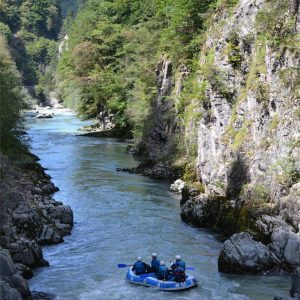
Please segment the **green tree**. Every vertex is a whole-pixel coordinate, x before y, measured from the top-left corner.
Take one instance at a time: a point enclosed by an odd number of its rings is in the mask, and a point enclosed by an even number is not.
[[[11,140],[13,140],[13,129],[17,126],[20,119],[20,113],[21,109],[25,107],[24,100],[25,96],[22,90],[21,82],[21,78],[11,57],[7,48],[7,44],[4,37],[0,34],[0,143],[2,151],[8,150]]]

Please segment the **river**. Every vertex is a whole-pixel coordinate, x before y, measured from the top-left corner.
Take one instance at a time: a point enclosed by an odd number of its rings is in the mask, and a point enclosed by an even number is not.
[[[201,299],[208,300],[241,299],[262,300],[273,299],[274,295],[287,296],[290,283],[289,277],[279,276],[235,276],[218,273],[217,266],[217,258],[221,245],[210,232],[190,227],[181,221],[180,214],[179,198],[168,191],[169,183],[154,180],[135,174],[116,172],[116,167],[133,167],[139,163],[125,152],[126,145],[115,140],[78,136],[76,130],[85,124],[72,114],[56,115],[53,119],[27,119],[27,125],[33,152],[40,157],[42,166],[46,168],[53,181],[61,190],[53,195],[56,200],[62,201],[73,208],[75,225],[71,235],[66,237],[63,244],[43,247],[44,257],[50,262],[50,266],[33,270],[35,275],[29,282],[31,290],[37,290],[56,294],[58,300],[161,299]],[[117,263],[129,264],[134,262],[137,256],[141,256],[148,263],[152,252],[158,252],[159,258],[169,262],[179,253],[188,265],[197,269],[190,272],[199,279],[199,287],[188,291],[173,293],[164,292],[149,288],[131,285],[125,281],[126,269],[117,269]]]

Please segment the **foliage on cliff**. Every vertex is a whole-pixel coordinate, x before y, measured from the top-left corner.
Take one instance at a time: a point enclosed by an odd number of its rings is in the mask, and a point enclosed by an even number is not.
[[[17,70],[14,62],[12,58],[9,53],[5,38],[0,33],[0,103],[0,149],[5,152],[9,150],[14,142],[14,138],[13,131],[17,126],[20,119],[20,110],[24,108],[24,104],[25,94],[22,89],[20,75]]]
[[[115,114],[117,125],[121,128],[132,128],[135,137],[140,138],[148,128],[149,122],[149,116],[153,108],[157,92],[155,70],[162,54],[171,59],[176,67],[183,63],[190,64],[197,55],[207,13],[216,1],[212,0],[199,1],[195,0],[178,0],[174,1],[164,0],[104,1],[88,0],[85,4],[83,9],[79,12],[69,33],[68,46],[64,52],[58,66],[58,79],[61,96],[69,105],[77,107],[82,116],[88,118],[95,117],[102,110],[106,109]]]
[[[55,39],[60,29],[60,18],[58,4],[56,0],[39,0],[35,1],[29,0],[21,1],[0,1],[0,23],[1,25],[5,24],[9,29],[8,40],[11,47],[13,56],[16,60],[18,68],[22,71],[24,79],[24,83],[28,85],[32,85],[36,83],[40,75],[39,65],[47,64],[56,45],[56,43],[52,40]]]

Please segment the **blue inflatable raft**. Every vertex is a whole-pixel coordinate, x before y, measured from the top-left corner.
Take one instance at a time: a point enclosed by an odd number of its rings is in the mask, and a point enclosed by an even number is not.
[[[185,290],[190,289],[197,286],[198,284],[196,278],[192,276],[187,274],[187,277],[185,282],[181,282],[169,281],[158,280],[154,274],[152,273],[148,277],[146,273],[141,276],[135,274],[132,270],[132,268],[130,268],[127,273],[126,278],[130,283],[140,285],[151,287],[154,287],[161,290],[168,291],[172,291]]]

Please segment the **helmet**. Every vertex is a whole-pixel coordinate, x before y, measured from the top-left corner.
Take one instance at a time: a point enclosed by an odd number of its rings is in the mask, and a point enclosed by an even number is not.
[[[166,262],[162,261],[161,260],[160,265],[165,265],[165,263]]]
[[[157,253],[152,253],[153,258],[154,257],[157,257]]]
[[[139,256],[138,258],[137,256],[137,260],[140,261],[143,259]]]
[[[176,260],[182,259],[181,258],[181,256],[180,255],[176,255]]]

